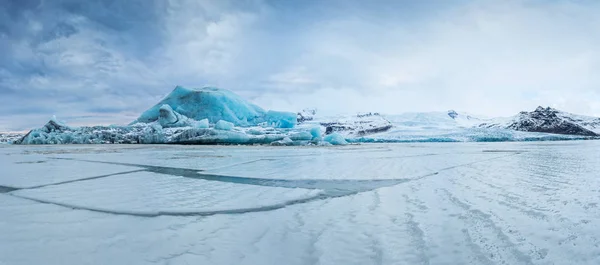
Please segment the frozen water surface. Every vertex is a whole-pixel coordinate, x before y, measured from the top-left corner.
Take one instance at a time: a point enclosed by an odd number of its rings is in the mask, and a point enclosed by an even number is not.
[[[391,144],[354,145],[339,147],[163,146],[0,146],[0,264],[600,264],[600,165],[600,141],[571,141],[565,142]]]

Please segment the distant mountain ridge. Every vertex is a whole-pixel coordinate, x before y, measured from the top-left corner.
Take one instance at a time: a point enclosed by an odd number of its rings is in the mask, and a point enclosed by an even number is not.
[[[13,143],[13,142],[18,140],[24,136],[24,133],[10,132],[0,132],[0,144],[8,144]]]
[[[540,106],[531,112],[524,111],[504,121],[495,121],[485,122],[479,125],[479,127],[486,128],[504,128],[518,131],[547,133],[571,135],[590,136],[600,136],[600,118],[574,114],[562,111],[549,107],[544,108]]]
[[[319,117],[316,110],[298,112],[298,123],[316,123],[326,128],[326,133],[337,132],[343,133],[348,136],[363,136],[394,131],[420,130],[424,131],[447,130],[463,128],[501,129],[516,131],[582,136],[600,136],[600,118],[574,114],[562,111],[549,107],[540,107],[531,112],[523,111],[516,115],[510,117],[494,118],[486,118],[451,110],[444,112],[418,112],[393,115],[386,115],[375,113],[352,115],[345,115],[326,117]]]
[[[211,87],[189,89],[177,86],[169,95],[140,115],[138,119],[128,125],[94,126],[73,127],[57,121],[55,117],[42,127],[32,130],[24,136],[0,133],[0,143],[27,144],[260,144],[283,145],[331,145],[352,143],[393,142],[464,142],[578,140],[600,139],[600,118],[573,114],[547,107],[540,107],[530,112],[524,111],[512,117],[500,118],[488,118],[453,110],[437,112],[416,112],[391,115],[369,112],[351,115],[324,115],[315,109],[305,109],[299,112],[291,112],[266,110],[248,101],[228,90]]]

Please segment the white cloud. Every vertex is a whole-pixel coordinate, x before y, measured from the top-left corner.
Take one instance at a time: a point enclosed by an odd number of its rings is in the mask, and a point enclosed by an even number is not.
[[[315,82],[327,87],[358,90],[370,96],[362,101],[347,100],[350,96],[339,93],[337,100],[331,100],[323,105],[335,104],[338,110],[355,110],[367,107],[392,112],[420,110],[441,110],[453,108],[491,115],[511,115],[521,110],[535,108],[537,104],[562,106],[566,111],[580,111],[586,114],[597,113],[594,97],[589,97],[589,92],[597,90],[600,80],[597,76],[599,68],[600,20],[597,16],[598,6],[557,3],[538,3],[523,1],[485,1],[455,8],[444,13],[432,20],[420,21],[418,26],[407,28],[403,23],[391,21],[369,21],[353,17],[353,13],[339,20],[325,21],[324,26],[316,28],[304,40],[309,48],[295,63],[311,71],[305,74]],[[297,94],[278,95],[283,98],[296,98]],[[303,101],[295,100],[297,108]]]

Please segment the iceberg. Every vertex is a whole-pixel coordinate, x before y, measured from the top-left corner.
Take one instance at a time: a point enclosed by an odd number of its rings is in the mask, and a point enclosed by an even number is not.
[[[314,127],[310,129],[310,133],[312,137],[312,140],[320,140],[322,135],[321,128],[319,127]]]
[[[344,137],[337,133],[333,133],[328,135],[323,138],[324,141],[329,143],[333,145],[344,145],[348,144],[348,143]]]
[[[58,123],[54,120],[51,120],[41,128],[32,130],[24,136],[18,140],[14,141],[15,144],[151,144],[166,143],[166,139],[169,135],[170,130],[164,130],[159,124],[137,124],[130,126],[110,126],[72,127]]]
[[[234,124],[233,123],[222,120],[219,120],[215,125],[215,129],[220,130],[230,131],[234,128]]]
[[[178,113],[171,108],[172,107],[164,103],[159,110],[159,116],[158,121],[160,125],[164,128],[175,127],[184,127],[189,126],[194,122],[190,119]]]
[[[300,132],[292,134],[288,137],[292,140],[297,141],[309,141],[313,139],[313,137],[310,132],[304,131],[302,132]]]
[[[308,128],[296,128],[297,122],[297,113],[270,110],[267,111],[247,101],[235,94],[227,90],[209,87],[197,89],[190,89],[178,86],[157,104],[140,115],[140,117],[127,126],[110,126],[72,127],[60,122],[54,117],[45,125],[41,128],[32,130],[14,143],[21,144],[263,144],[298,145],[307,144],[315,138]]]
[[[242,127],[255,126],[265,122],[280,128],[293,128],[296,124],[297,113],[274,111],[266,111],[260,107],[249,102],[230,91],[223,89],[212,87],[208,87],[193,89],[177,86],[173,91],[158,103],[141,114],[132,124],[139,123],[150,123],[159,120],[161,116],[161,111],[174,113],[172,120],[179,114],[191,119],[196,120],[208,119],[209,123],[215,124],[220,120],[226,121]],[[167,105],[172,110],[167,110]]]
[[[266,116],[268,120],[269,125],[278,128],[293,128],[297,123],[297,115],[293,113],[289,112],[273,111],[271,110],[267,112]]]
[[[196,123],[196,127],[199,128],[209,128],[209,123],[208,119],[203,119],[201,120]]]

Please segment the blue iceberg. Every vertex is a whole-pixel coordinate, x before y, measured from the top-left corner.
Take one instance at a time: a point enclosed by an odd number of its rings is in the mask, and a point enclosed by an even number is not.
[[[178,114],[197,121],[204,119],[208,119],[211,124],[215,124],[220,120],[226,121],[242,127],[256,126],[262,123],[267,123],[272,126],[279,128],[292,128],[297,124],[297,113],[274,111],[266,111],[260,107],[249,102],[230,91],[218,88],[208,87],[193,89],[177,86],[173,91],[158,103],[143,113],[131,124],[140,123],[150,123],[161,119],[161,109],[165,112],[169,111],[175,113],[169,121],[172,125]],[[172,109],[168,110],[166,106]]]
[[[220,130],[230,131],[234,128],[234,124],[233,123],[222,120],[219,120],[215,125],[215,129]]]
[[[345,138],[341,135],[337,133],[333,133],[328,135],[323,138],[324,141],[329,143],[333,145],[344,145],[348,144],[348,143]]]

